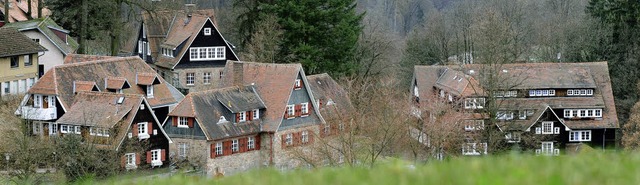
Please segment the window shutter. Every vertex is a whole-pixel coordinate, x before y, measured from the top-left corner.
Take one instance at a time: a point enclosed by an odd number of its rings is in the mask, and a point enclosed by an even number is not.
[[[146,162],[149,164],[151,164],[151,159],[152,161],[151,155],[151,151],[147,151],[146,154]]]
[[[296,117],[299,117],[301,114],[301,105],[300,104],[296,104],[295,107],[295,113]]]
[[[236,119],[235,123],[239,123],[240,121],[240,113],[236,113],[235,115]]]
[[[139,165],[141,162],[140,158],[141,159],[140,153],[135,153],[135,161],[136,165]]]
[[[192,122],[194,122],[194,118],[187,118],[188,126],[189,128],[193,128],[194,127],[194,123]]]
[[[166,154],[166,149],[161,149],[160,156],[161,154],[161,161],[165,161],[166,160],[166,156],[165,152]]]
[[[256,135],[254,140],[255,142],[255,150],[260,150],[260,135]]]
[[[148,131],[146,132],[150,135],[154,134],[153,133],[153,122],[147,122],[147,125],[146,123]]]
[[[286,146],[286,134],[282,134],[281,137],[281,142],[282,148],[285,148]]]
[[[126,155],[122,156],[121,157],[121,166],[122,168],[126,167]]]
[[[299,88],[302,88],[304,85],[304,83],[302,79],[300,79],[300,81],[299,85],[300,83]]]
[[[308,131],[309,135],[308,133],[309,143],[313,143],[314,141],[314,135],[312,131]]]
[[[248,139],[246,138],[243,138],[239,139],[239,152],[246,152],[247,150],[247,143]]]
[[[230,155],[232,153],[231,148],[231,141],[224,141],[223,144],[223,155]]]
[[[173,119],[172,126],[177,127],[178,125],[178,117],[176,116],[177,117],[173,117]]]
[[[132,133],[133,137],[137,137],[138,135],[138,124],[134,123],[133,124],[132,129]]]
[[[248,121],[252,121],[253,119],[253,111],[249,110],[251,111],[247,111],[247,117],[248,115],[247,119]]]
[[[299,132],[297,132],[293,134],[293,140],[294,146],[297,146],[301,144],[301,133]]]
[[[210,158],[213,158],[211,159],[215,158],[215,143],[211,143],[213,144],[210,144]]]
[[[288,112],[286,108],[285,107],[284,115],[284,119],[287,119],[288,117]]]

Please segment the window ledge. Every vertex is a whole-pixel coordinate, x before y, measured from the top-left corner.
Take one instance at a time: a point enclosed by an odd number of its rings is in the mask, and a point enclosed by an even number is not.
[[[181,128],[189,128],[188,125],[179,125],[176,127]]]
[[[308,114],[304,115],[299,116],[301,117],[308,117],[310,115]]]
[[[296,117],[289,117],[286,119],[294,119]]]
[[[125,168],[128,170],[137,169],[137,165],[133,164],[127,164]]]
[[[150,138],[150,135],[148,134],[138,134],[138,138],[141,140],[142,139],[146,139]]]
[[[151,166],[162,166],[163,164],[163,162],[161,161],[152,161]]]

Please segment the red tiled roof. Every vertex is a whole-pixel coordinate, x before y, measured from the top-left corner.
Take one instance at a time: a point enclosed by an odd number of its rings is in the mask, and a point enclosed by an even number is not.
[[[116,58],[113,56],[109,56],[93,55],[73,54],[68,54],[64,59],[64,64],[69,64],[85,62],[100,60],[110,59],[111,58]]]
[[[76,81],[74,82],[75,86],[75,92],[89,92],[93,90],[95,86],[96,87],[97,87],[95,82],[89,81]]]
[[[101,91],[106,91],[105,83],[105,79],[111,78],[116,87],[121,87],[124,79],[131,82],[135,81],[137,72],[150,73],[155,73],[155,70],[136,56],[134,57],[116,57],[108,59],[57,66],[46,72],[44,76],[27,92],[30,94],[56,94],[65,108],[68,108],[74,100],[73,85],[73,81],[94,81]],[[162,83],[154,87],[154,98],[148,98],[147,100],[152,107],[159,107],[177,103],[183,95],[176,96],[171,90],[168,83],[164,83],[164,79],[158,77]],[[134,85],[129,88],[124,90],[124,94],[135,94],[146,95],[145,90],[143,86]]]
[[[106,85],[106,89],[124,89],[128,87],[126,86],[130,87],[130,85],[127,85],[128,83],[127,79],[123,77],[107,77],[105,80]]]
[[[140,85],[152,85],[159,84],[160,82],[157,77],[155,73],[137,73],[137,84]]]

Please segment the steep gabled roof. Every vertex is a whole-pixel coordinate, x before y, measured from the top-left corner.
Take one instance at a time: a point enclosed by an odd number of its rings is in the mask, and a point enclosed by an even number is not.
[[[301,64],[273,64],[233,61],[228,61],[225,67],[224,72],[225,76],[221,79],[222,87],[227,87],[241,85],[248,85],[255,84],[255,88],[258,93],[268,108],[266,113],[262,120],[263,121],[262,128],[263,131],[277,131],[282,121],[284,112],[294,87],[295,80],[299,74],[304,73]],[[312,101],[315,111],[316,103]],[[308,91],[311,92],[310,88]]]
[[[46,72],[44,76],[27,92],[30,94],[52,94],[57,95],[61,102],[64,108],[70,107],[74,100],[73,85],[73,81],[90,81],[95,82],[101,91],[106,91],[105,80],[110,77],[115,77],[125,79],[129,82],[135,82],[136,72],[155,73],[155,71],[137,56],[135,57],[118,57],[102,60],[72,64],[66,64],[57,66]],[[176,95],[169,85],[160,77],[158,77],[162,83],[154,86],[154,98],[148,98],[147,100],[152,107],[159,107],[177,103],[183,95]],[[131,88],[124,89],[124,94],[136,94],[145,95],[145,90],[142,86],[135,84],[131,84]]]
[[[16,28],[20,31],[37,30],[40,32],[49,40],[64,54],[68,54],[75,53],[79,46],[77,42],[70,36],[66,36],[66,41],[60,38],[54,31],[54,30],[61,33],[67,34],[70,32],[64,29],[58,25],[49,17],[44,18],[36,19],[8,24],[7,23],[6,27]]]
[[[346,90],[341,86],[332,78],[326,73],[320,74],[307,76],[308,86],[310,86],[312,92],[316,100],[320,100],[322,105],[318,105],[320,108],[320,112],[323,118],[328,121],[330,120],[337,121],[346,121],[344,117],[348,117],[352,116],[355,110],[352,104],[349,96]]]
[[[252,85],[239,87],[237,86],[190,93],[179,105],[168,115],[172,116],[191,117],[195,117],[209,140],[216,140],[224,138],[241,136],[260,132],[260,126],[261,120],[255,120],[238,123],[234,123],[230,121],[219,122],[221,116],[224,116],[224,112],[228,111],[235,113],[242,111],[250,111],[256,109],[262,109],[267,108]],[[225,118],[225,120],[236,119],[235,118]]]
[[[46,49],[23,34],[19,32],[15,29],[7,27],[0,28],[0,43],[2,43],[2,47],[0,47],[0,57],[16,56],[36,53],[40,52],[47,51]]]
[[[175,57],[158,57],[155,64],[162,67],[172,69],[177,65],[182,57],[188,53],[189,47],[203,28],[207,22],[211,22],[214,27],[212,31],[219,35],[224,41],[224,36],[222,36],[213,19],[214,13],[210,8],[206,10],[201,10],[194,12],[189,16],[183,12],[178,12],[174,18],[169,29],[165,40],[161,45],[162,47],[173,48],[177,50]],[[234,58],[238,58],[233,49],[225,39],[225,46],[230,49],[232,52],[225,55],[232,54]],[[183,47],[179,48],[177,47],[183,44]]]

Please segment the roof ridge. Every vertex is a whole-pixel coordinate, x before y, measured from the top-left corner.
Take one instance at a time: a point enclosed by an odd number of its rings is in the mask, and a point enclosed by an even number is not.
[[[136,56],[123,57],[114,56],[109,58],[103,59],[98,59],[91,61],[81,62],[66,64],[55,66],[55,68],[63,68],[80,66],[87,65],[92,65],[97,63],[116,62],[123,62],[128,61],[131,59],[139,58],[140,57]],[[91,56],[102,56],[100,55],[88,55]]]

